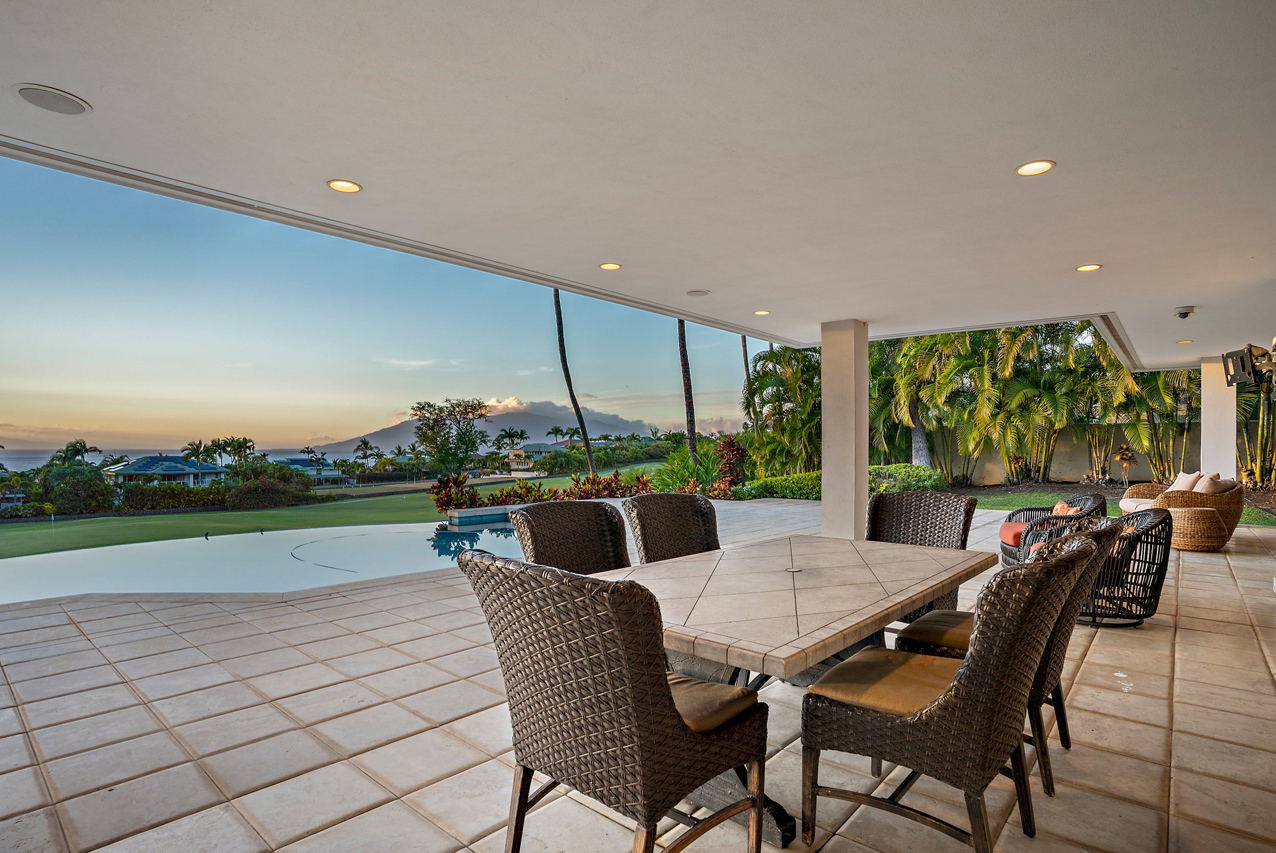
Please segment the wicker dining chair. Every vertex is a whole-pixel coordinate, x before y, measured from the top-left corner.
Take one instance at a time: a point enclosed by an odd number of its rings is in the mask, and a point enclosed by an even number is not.
[[[748,851],[758,853],[761,841],[768,705],[758,702],[756,691],[668,674],[664,668],[661,613],[654,594],[633,581],[607,581],[495,556],[484,551],[466,550],[457,560],[479,600],[492,634],[508,697],[516,762],[506,852],[519,852],[526,813],[560,782],[636,821],[634,853],[652,853],[658,822],[695,789],[722,773],[746,766],[749,796],[699,820],[679,812],[676,818],[692,827],[664,851],[679,851],[713,827],[738,814],[749,813]],[[532,794],[531,784],[536,771],[551,779]]]
[[[993,843],[984,797],[986,788],[1010,762],[1024,834],[1036,834],[1023,746],[1023,723],[1032,683],[1063,605],[1096,550],[1093,542],[1084,541],[1054,560],[1007,569],[994,576],[978,597],[969,653],[961,660],[878,648],[866,649],[833,669],[807,691],[803,703],[803,840],[813,843],[817,798],[825,796],[877,808],[921,823],[974,847],[978,853],[992,853]],[[820,753],[825,749],[863,755],[897,763],[910,771],[888,797],[822,786],[818,777]],[[963,791],[971,827],[969,831],[900,802],[922,774]]]
[[[1161,593],[1166,579],[1171,548],[1174,540],[1176,519],[1172,511],[1161,507],[1126,514],[1119,519],[1123,531],[1102,566],[1080,613],[1081,617],[1089,620],[1094,627],[1137,627],[1157,612]]]
[[[1066,750],[1071,748],[1061,678],[1073,630],[1107,557],[1111,554],[1123,528],[1120,520],[1092,516],[1073,520],[1066,525],[1053,528],[1054,538],[1040,543],[1027,562],[1030,566],[1054,559],[1076,548],[1083,541],[1093,541],[1094,550],[1063,607],[1052,631],[1030,690],[1027,711],[1031,735],[1025,741],[1035,747],[1043,789],[1048,796],[1055,795],[1048,740],[1042,709],[1048,703],[1054,708],[1059,740]],[[974,612],[937,610],[922,617],[900,632],[896,639],[896,650],[962,659],[968,654],[975,619]]]
[[[622,502],[622,508],[633,532],[640,563],[648,563],[717,550],[720,548],[715,510],[709,500],[700,495],[668,493],[652,493],[634,496]]]
[[[525,558],[529,562],[579,574],[592,574],[630,566],[624,523],[620,513],[614,506],[602,501],[573,500],[535,503],[510,512],[509,516]]]
[[[874,541],[965,550],[977,500],[956,494],[940,492],[897,492],[875,494],[869,497],[865,539]],[[901,617],[900,621],[911,622],[930,610],[956,608],[957,590],[953,590]]]
[[[1023,544],[1029,535],[1056,525],[1074,521],[1081,517],[1107,516],[1107,498],[1100,493],[1092,493],[1067,499],[1064,503],[1081,511],[1067,515],[1053,515],[1053,507],[1026,507],[1015,510],[1008,515],[999,532],[1001,543],[1001,562],[1003,566],[1017,565],[1026,559],[1029,547]],[[1045,537],[1032,541],[1043,541]]]

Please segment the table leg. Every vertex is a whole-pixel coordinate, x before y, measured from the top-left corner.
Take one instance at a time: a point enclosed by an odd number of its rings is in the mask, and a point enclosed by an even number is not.
[[[701,786],[686,798],[713,811],[723,808],[749,796],[747,785],[747,772],[743,766],[718,776]],[[764,795],[763,841],[782,849],[795,839],[797,834],[797,821],[780,804]],[[731,819],[747,827],[749,814],[746,812]]]

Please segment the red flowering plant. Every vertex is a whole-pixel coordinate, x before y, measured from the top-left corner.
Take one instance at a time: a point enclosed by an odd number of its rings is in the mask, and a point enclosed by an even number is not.
[[[446,512],[451,509],[473,508],[484,505],[483,499],[475,488],[467,485],[467,476],[462,473],[455,475],[446,475],[439,478],[431,490],[435,498],[436,508],[441,512]]]

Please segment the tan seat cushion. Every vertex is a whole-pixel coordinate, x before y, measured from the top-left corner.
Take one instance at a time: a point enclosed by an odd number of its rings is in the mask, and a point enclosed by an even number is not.
[[[973,631],[974,614],[970,612],[949,610],[935,610],[925,614],[900,631],[898,636],[915,642],[955,649],[968,649],[970,637]]]
[[[1013,547],[1017,547],[1021,544],[1023,533],[1027,526],[1027,522],[1004,522],[1001,526],[999,532],[1000,541]]]
[[[702,680],[675,673],[668,673],[668,681],[676,708],[686,724],[692,731],[700,733],[713,731],[757,704],[758,693],[751,689]]]
[[[1126,514],[1152,508],[1155,499],[1123,498],[1118,502],[1122,512]]]
[[[962,663],[957,659],[909,653],[875,647],[863,650],[830,670],[809,688],[810,692],[840,702],[876,711],[900,715],[906,715],[928,704],[947,689]]]

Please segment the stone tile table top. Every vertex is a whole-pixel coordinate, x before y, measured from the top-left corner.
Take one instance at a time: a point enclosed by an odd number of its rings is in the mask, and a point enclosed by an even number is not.
[[[888,625],[910,611],[950,591],[997,564],[997,556],[983,551],[968,551],[806,535],[798,535],[732,546],[716,551],[598,574],[599,579],[636,581],[649,588],[660,600],[667,649],[781,678],[789,678]]]

